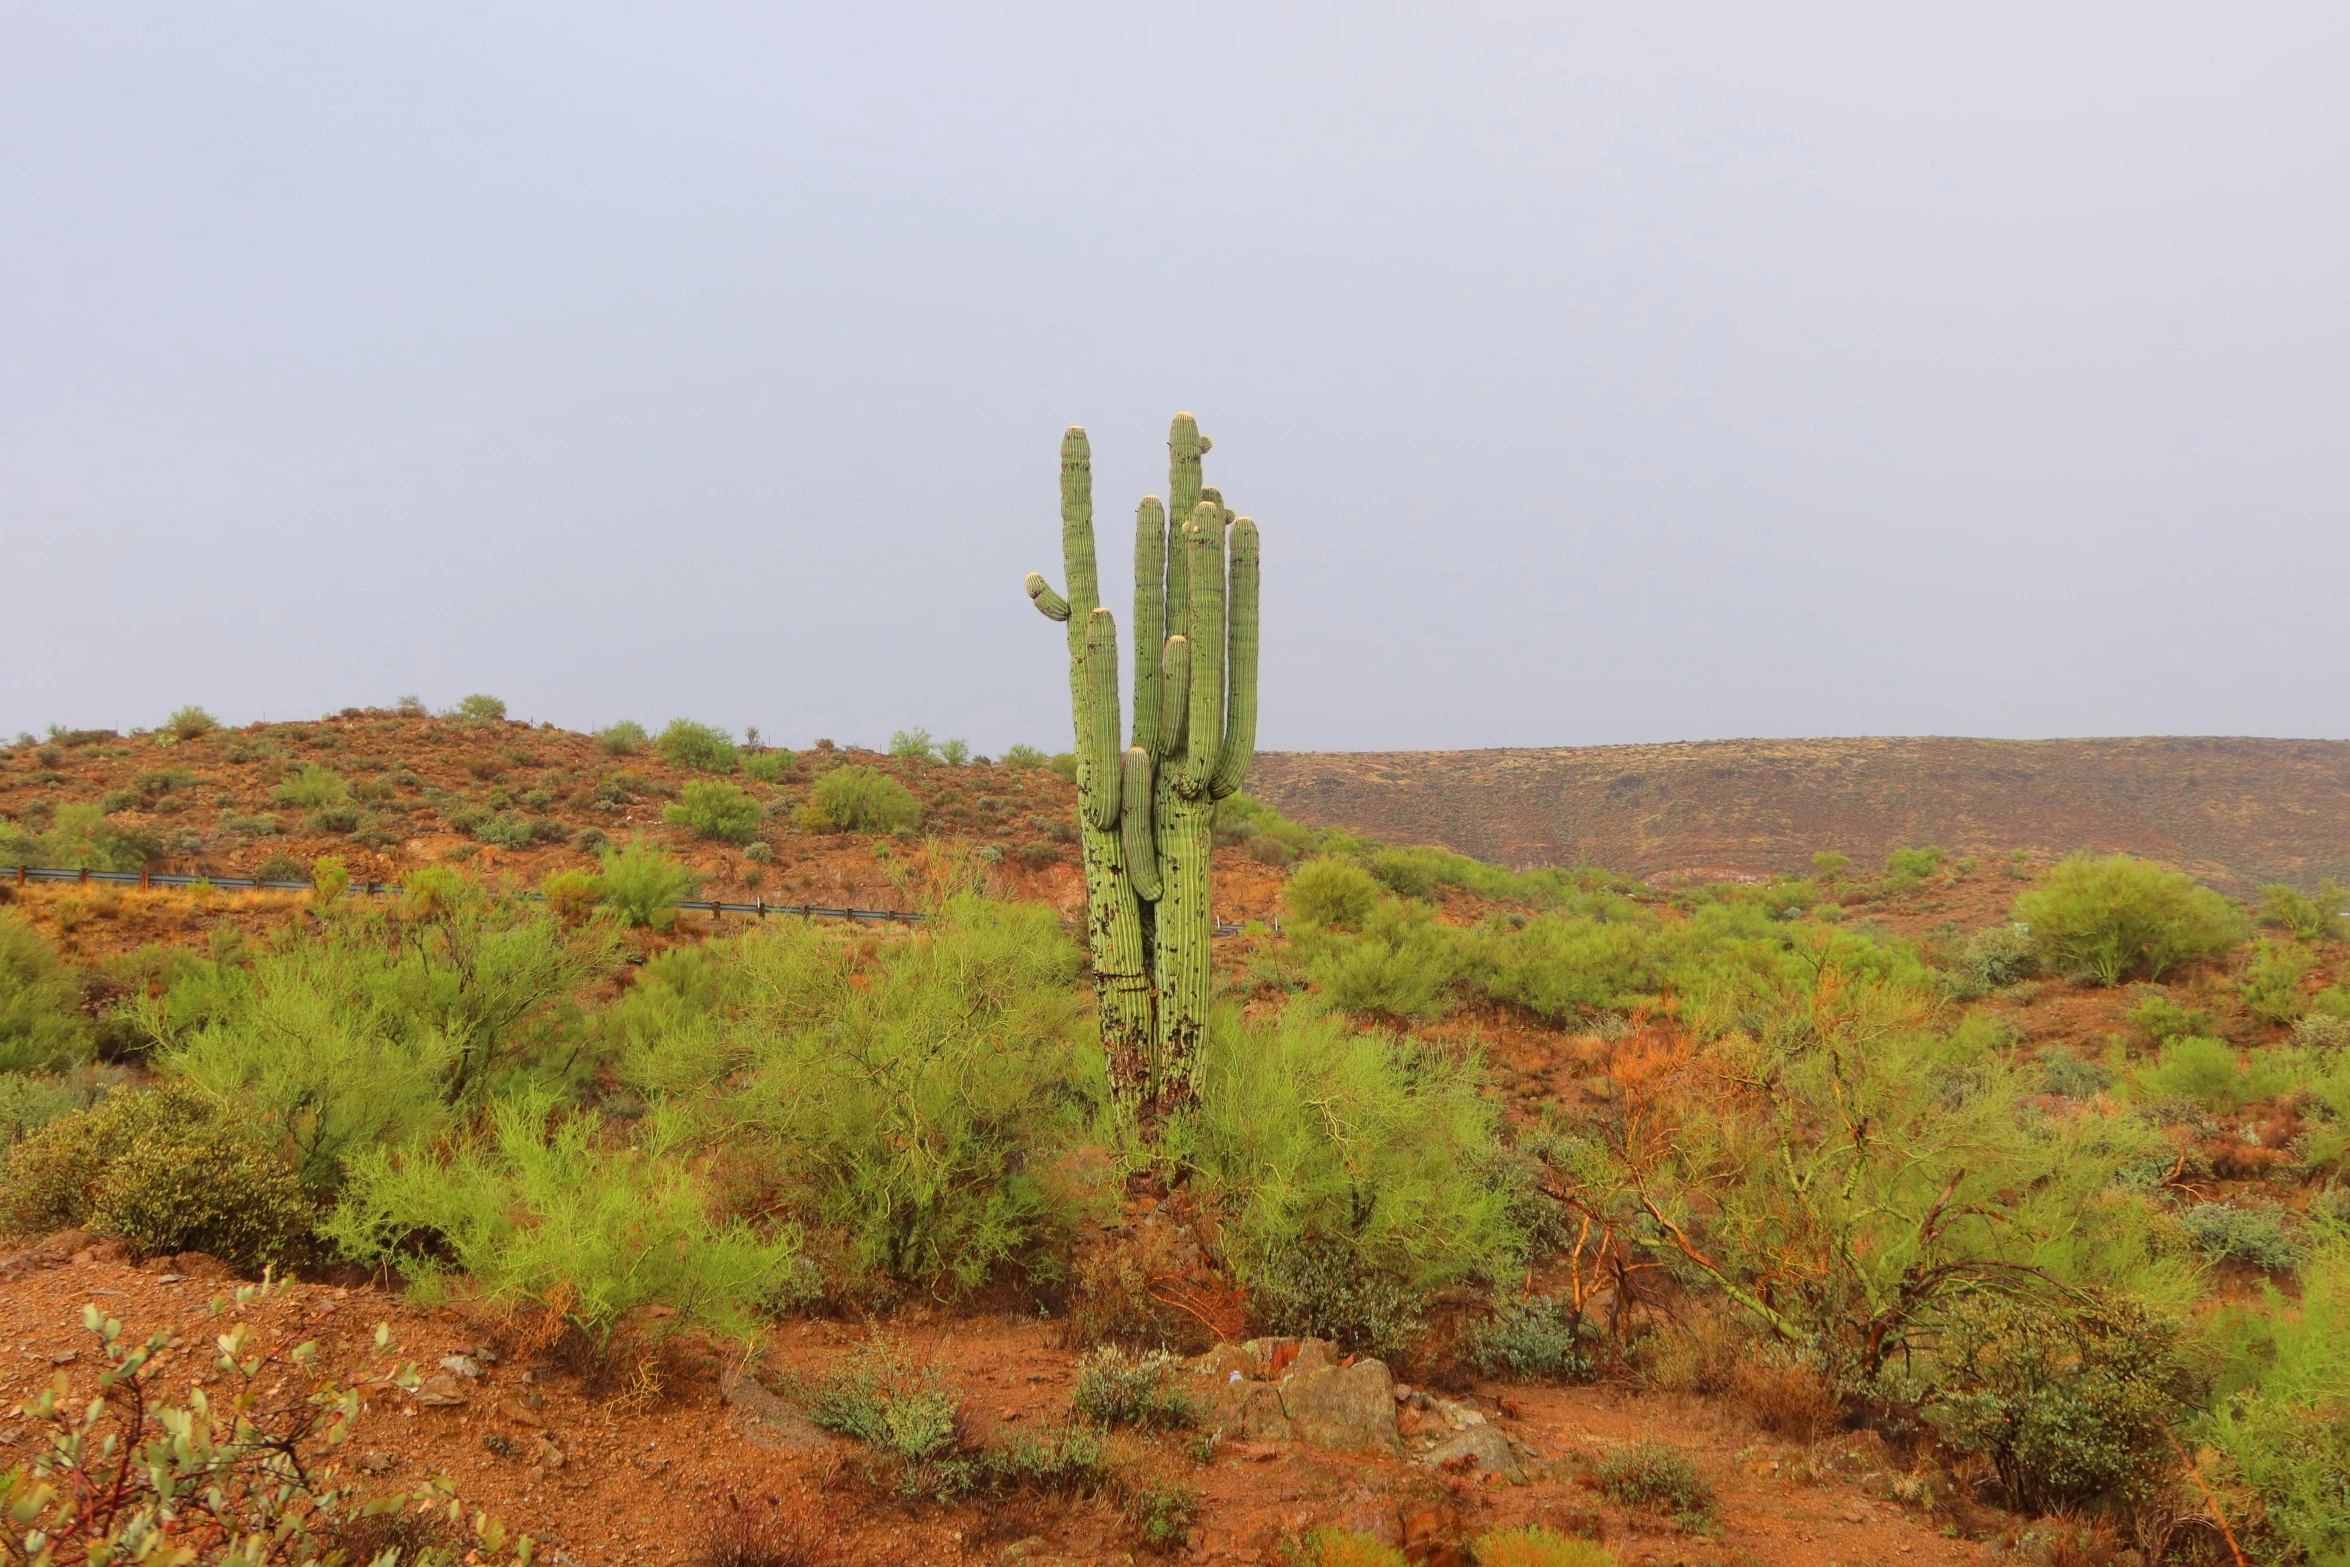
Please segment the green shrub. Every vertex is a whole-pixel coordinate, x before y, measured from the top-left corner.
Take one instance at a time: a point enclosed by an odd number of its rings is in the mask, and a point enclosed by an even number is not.
[[[342,805],[348,799],[348,787],[339,773],[318,763],[309,763],[280,783],[273,792],[273,798],[279,803],[309,809],[316,809]]]
[[[1316,858],[1299,865],[1282,888],[1282,903],[1291,919],[1305,925],[1359,929],[1382,900],[1382,887],[1369,871],[1350,859]]]
[[[592,736],[608,755],[624,756],[637,754],[649,744],[649,735],[642,725],[632,720],[623,719],[592,732]]]
[[[740,754],[730,734],[724,730],[684,718],[672,719],[653,743],[656,753],[674,765],[717,773],[731,773],[739,766]]]
[[[665,1096],[716,1142],[772,1160],[780,1202],[844,1244],[845,1284],[861,1289],[878,1278],[959,1293],[1012,1268],[1043,1281],[1058,1277],[1071,1232],[1096,1199],[1068,1171],[1104,1100],[1103,1064],[1083,1020],[1074,949],[1049,908],[955,898],[916,939],[861,949],[839,931],[795,922],[706,947],[700,965],[647,972],[614,1022],[619,1077],[649,1095]]]
[[[2350,894],[2329,878],[2322,882],[2314,898],[2304,896],[2288,885],[2272,884],[2261,887],[2257,895],[2261,904],[2259,923],[2285,929],[2301,941],[2336,940],[2343,938],[2342,910],[2350,903]]]
[[[2058,864],[2016,902],[2015,918],[2030,926],[2045,968],[2112,986],[2135,974],[2154,980],[2184,963],[2220,956],[2243,940],[2245,922],[2237,905],[2182,874],[2124,854],[2101,857],[2078,854]]]
[[[1362,937],[1307,932],[1307,973],[1332,1004],[1352,1012],[1402,1019],[1436,1011],[1441,993],[1458,971],[1449,935],[1423,909],[1410,912],[1391,901],[1363,922],[1366,929]]]
[[[2186,1099],[2213,1113],[2228,1113],[2269,1096],[2284,1085],[2257,1060],[2248,1071],[2240,1061],[2237,1048],[2211,1037],[2191,1036],[2175,1039],[2161,1047],[2156,1064],[2140,1070],[2135,1081],[2140,1096],[2149,1100]]]
[[[1485,1375],[1521,1381],[1578,1379],[1590,1375],[1591,1363],[1581,1341],[1580,1315],[1567,1301],[1548,1295],[1503,1301],[1491,1318],[1472,1329],[1463,1343],[1464,1359]]]
[[[1488,926],[1481,933],[1480,950],[1469,967],[1494,999],[1522,1004],[1548,1020],[1568,1019],[1588,1010],[1623,1009],[1664,988],[1663,960],[1667,956],[1652,922],[1545,913],[1512,932]]]
[[[495,1104],[489,1134],[442,1157],[372,1148],[360,1156],[327,1232],[349,1257],[368,1263],[395,1261],[429,1292],[445,1288],[444,1254],[485,1298],[557,1309],[603,1350],[624,1318],[648,1306],[670,1308],[655,1320],[661,1333],[704,1327],[748,1341],[760,1314],[790,1305],[807,1293],[797,1232],[764,1233],[713,1217],[714,1192],[655,1122],[641,1124],[639,1146],[617,1146],[592,1115],[557,1113],[551,1096],[532,1093]]]
[[[90,1022],[79,1006],[79,988],[57,958],[53,947],[27,920],[13,911],[0,909],[0,1073],[52,1072],[87,1059],[93,1049]]]
[[[2076,1099],[2090,1099],[2113,1085],[2115,1073],[2101,1062],[2085,1059],[2064,1046],[2053,1045],[2043,1048],[2039,1055],[2042,1071],[2040,1084],[2042,1091]]]
[[[1294,1558],[1294,1567],[1407,1567],[1407,1559],[1402,1551],[1368,1534],[1326,1524],[1313,1529],[1299,1542]]]
[[[905,785],[877,769],[861,766],[839,766],[825,773],[811,789],[809,807],[830,829],[874,833],[893,833],[912,829],[922,820],[922,805]]]
[[[2178,1328],[2133,1301],[2115,1298],[2048,1301],[1986,1293],[1970,1296],[1953,1316],[1927,1376],[1926,1416],[1954,1453],[1988,1459],[2009,1509],[2039,1514],[2103,1503],[2127,1504],[2147,1494],[2171,1467],[2170,1423],[2192,1409],[2190,1385],[2178,1357]]]
[[[1072,1397],[1073,1410],[1080,1419],[1108,1430],[1127,1425],[1149,1429],[1184,1429],[1199,1423],[1200,1412],[1196,1404],[1174,1383],[1184,1376],[1183,1361],[1162,1349],[1131,1356],[1117,1346],[1105,1346],[1082,1357]]]
[[[1427,1292],[1512,1269],[1524,1243],[1512,1213],[1515,1175],[1498,1142],[1495,1105],[1480,1096],[1477,1061],[1354,1031],[1311,1007],[1294,1003],[1274,1019],[1247,1023],[1221,1012],[1211,1021],[1197,1109],[1168,1130],[1168,1143],[1194,1170],[1195,1191],[1215,1208],[1229,1265],[1281,1331],[1307,1332],[1359,1346],[1392,1350],[1411,1337]]]
[[[1947,857],[1944,850],[1935,845],[1911,848],[1897,848],[1889,853],[1886,860],[1886,868],[1889,875],[1914,879],[1921,879],[1938,869]]]
[[[91,802],[61,804],[53,814],[49,831],[35,835],[0,824],[0,857],[26,864],[78,869],[133,871],[164,853],[163,841],[151,831],[110,821],[100,804]]]
[[[552,872],[541,882],[539,893],[550,913],[566,923],[576,923],[587,918],[606,897],[606,883],[602,877],[582,869],[570,868]]]
[[[952,1500],[978,1487],[980,1466],[966,1450],[967,1435],[959,1401],[937,1363],[917,1370],[902,1345],[877,1331],[851,1350],[831,1373],[795,1390],[813,1424],[863,1442],[894,1473],[894,1488],[904,1495]]]
[[[463,698],[449,715],[469,724],[484,725],[504,720],[507,714],[507,706],[503,700],[492,695],[475,692]]]
[[[2286,1231],[2280,1211],[2271,1205],[2247,1208],[2209,1202],[2192,1205],[2180,1215],[2181,1225],[2207,1258],[2215,1262],[2236,1261],[2272,1274],[2292,1273],[2302,1261],[2302,1246]]]
[[[56,1119],[73,1112],[89,1108],[120,1085],[127,1074],[119,1068],[85,1064],[65,1073],[0,1072],[0,1155]]]
[[[2238,980],[2238,993],[2248,1011],[2269,1022],[2286,1025],[2299,1018],[2308,1007],[2302,984],[2316,962],[2305,948],[2263,938],[2256,942],[2253,956]]]
[[[2031,933],[2012,923],[1980,930],[1968,938],[1956,966],[1964,989],[1980,993],[2004,988],[2030,976],[2033,962],[2033,943]]]
[[[0,1228],[36,1233],[74,1224],[121,1237],[139,1257],[200,1250],[244,1269],[287,1260],[306,1246],[314,1215],[294,1172],[251,1138],[219,1103],[189,1084],[168,1084],[151,1091],[111,1093],[91,1107],[59,1117],[10,1150],[0,1174]]]
[[[1049,769],[1059,775],[1072,784],[1076,782],[1078,769],[1075,754],[1065,752],[1056,754],[1049,758],[1047,765]]]
[[[688,867],[637,837],[618,850],[607,848],[599,854],[607,908],[625,925],[666,931],[674,924],[677,904],[692,895],[697,879]]]
[[[2350,1560],[2350,1240],[2337,1230],[2305,1263],[2299,1301],[2288,1301],[2269,1287],[2257,1323],[2261,1338],[2237,1358],[2243,1383],[2218,1401],[2213,1413],[2212,1440],[2259,1499],[2261,1531],[2282,1546],[2276,1559],[2327,1563]]]
[[[410,875],[400,912],[361,907],[242,963],[197,963],[158,995],[139,998],[132,1012],[163,1070],[199,1083],[222,1103],[234,1103],[257,1135],[271,1138],[316,1193],[331,1194],[358,1151],[378,1145],[401,1146],[446,1132],[461,1110],[482,1102],[494,1082],[562,1041],[572,994],[609,961],[604,932],[569,932],[525,902],[485,899],[451,873],[435,866]]]
[[[1475,1567],[1619,1567],[1618,1557],[1591,1540],[1563,1534],[1537,1524],[1483,1534],[1470,1543]]]
[[[1715,1497],[1693,1460],[1676,1447],[1658,1440],[1645,1440],[1604,1454],[1595,1468],[1600,1493],[1620,1506],[1642,1509],[1673,1517],[1690,1526],[1702,1526],[1714,1511]]]
[[[760,782],[775,786],[798,774],[798,760],[794,753],[783,749],[773,749],[748,754],[743,757],[742,766],[747,775]]]
[[[1046,754],[1036,747],[1023,743],[1016,743],[1006,749],[998,764],[1010,768],[1030,769],[1045,766],[1048,760]]]
[[[936,749],[938,759],[944,764],[952,766],[964,766],[970,762],[970,750],[967,742],[959,737],[939,743]]]
[[[689,828],[700,839],[744,845],[757,840],[761,814],[759,802],[737,785],[719,780],[697,780],[686,783],[679,801],[663,808],[664,821]]]
[[[2184,1007],[2159,991],[2148,987],[2127,1014],[2129,1022],[2149,1040],[2159,1045],[2180,1037],[2209,1035],[2214,1027],[2215,1015],[2208,1009]]]
[[[1851,856],[1837,851],[1823,850],[1812,855],[1812,864],[1817,872],[1832,882],[1842,876],[1853,864]]]
[[[917,760],[933,760],[938,758],[939,746],[927,729],[918,726],[911,729],[893,732],[888,744],[888,753],[893,756]]]
[[[201,706],[187,705],[174,710],[166,721],[166,730],[180,740],[192,740],[217,728],[218,720]]]
[[[527,847],[533,838],[532,823],[518,812],[507,810],[479,822],[472,828],[472,834],[478,841],[495,847],[518,849]]]

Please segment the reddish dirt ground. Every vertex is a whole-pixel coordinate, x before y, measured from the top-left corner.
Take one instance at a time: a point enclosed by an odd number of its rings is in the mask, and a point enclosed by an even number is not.
[[[1107,1501],[1049,1500],[943,1507],[903,1503],[864,1480],[855,1448],[780,1414],[773,1424],[721,1394],[741,1350],[704,1347],[675,1356],[657,1395],[631,1398],[561,1366],[515,1354],[509,1350],[460,1386],[465,1402],[435,1407],[391,1390],[377,1391],[343,1455],[361,1494],[388,1494],[445,1472],[467,1503],[542,1541],[542,1560],[592,1565],[691,1560],[729,1497],[829,1520],[839,1562],[894,1563],[1016,1560],[1109,1563],[1143,1559]],[[1201,1526],[1185,1558],[1205,1562],[1278,1562],[1283,1543],[1322,1523],[1375,1524],[1383,1510],[1437,1548],[1479,1531],[1535,1521],[1604,1539],[1629,1564],[1959,1563],[1992,1560],[1988,1546],[1945,1536],[1942,1521],[1891,1500],[1896,1474],[1869,1439],[1835,1439],[1809,1448],[1770,1438],[1705,1402],[1608,1387],[1509,1387],[1466,1394],[1541,1457],[1524,1486],[1430,1472],[1404,1460],[1345,1455],[1278,1443],[1244,1444],[1196,1463],[1180,1437],[1159,1438],[1142,1462],[1202,1492]],[[183,1338],[159,1378],[170,1396],[184,1396],[192,1374],[212,1377],[209,1303],[231,1289],[194,1258],[132,1266],[83,1253],[0,1283],[0,1400],[12,1407],[64,1373],[80,1398],[93,1389],[97,1356],[80,1316],[92,1304],[137,1336],[168,1329]],[[978,1435],[1065,1419],[1074,1364],[1055,1323],[990,1316],[931,1317],[916,1310],[890,1324],[918,1359],[944,1365]],[[384,1367],[371,1341],[376,1322],[390,1323],[400,1355],[429,1376],[444,1356],[494,1353],[503,1335],[455,1309],[419,1310],[371,1289],[296,1283],[228,1316],[252,1321],[265,1342],[315,1339],[330,1373],[359,1378]],[[1611,1448],[1655,1437],[1690,1453],[1720,1498],[1718,1522],[1703,1533],[1604,1503],[1584,1481],[1592,1460]],[[759,1358],[770,1377],[821,1373],[863,1329],[827,1320],[794,1320],[770,1330]],[[0,1462],[22,1459],[35,1434],[27,1421],[0,1421]]]

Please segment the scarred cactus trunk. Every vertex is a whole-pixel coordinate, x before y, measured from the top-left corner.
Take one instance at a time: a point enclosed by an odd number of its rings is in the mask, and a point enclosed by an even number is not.
[[[1033,572],[1026,589],[1042,613],[1068,625],[1089,946],[1113,1091],[1147,1134],[1194,1098],[1212,991],[1211,834],[1216,802],[1238,790],[1254,755],[1258,642],[1258,534],[1253,522],[1229,512],[1217,491],[1203,488],[1201,459],[1211,446],[1189,414],[1178,414],[1170,427],[1170,505],[1148,496],[1137,511],[1134,710],[1130,745],[1120,750],[1115,621],[1100,604],[1092,525],[1090,454],[1084,430],[1072,427],[1062,447],[1063,551],[1069,590],[1065,599]]]

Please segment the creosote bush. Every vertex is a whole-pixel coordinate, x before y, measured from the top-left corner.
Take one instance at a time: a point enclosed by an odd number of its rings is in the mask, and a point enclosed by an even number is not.
[[[1109,1430],[1125,1425],[1150,1429],[1185,1429],[1199,1423],[1200,1410],[1178,1385],[1185,1372],[1180,1358],[1158,1349],[1130,1355],[1113,1344],[1093,1351],[1082,1360],[1071,1401],[1078,1418]]]
[[[1539,1524],[1485,1534],[1472,1541],[1471,1550],[1476,1567],[1619,1567],[1618,1558],[1596,1542],[1560,1533]]]
[[[193,740],[217,728],[218,720],[201,706],[187,705],[174,710],[166,721],[166,731],[180,740]]]
[[[2305,896],[2286,884],[2269,884],[2258,889],[2260,905],[2259,924],[2286,929],[2300,941],[2339,940],[2344,934],[2342,911],[2350,906],[2350,894],[2331,878],[2325,879],[2314,897]]]
[[[90,1108],[58,1117],[11,1150],[0,1167],[0,1229],[34,1234],[71,1225],[119,1236],[140,1256],[200,1250],[244,1269],[285,1260],[307,1250],[314,1213],[293,1171],[210,1098],[187,1084],[168,1084],[156,1090],[114,1093]]]
[[[2082,976],[2109,987],[2135,976],[2156,980],[2183,964],[2222,955],[2243,940],[2244,918],[2235,904],[2182,874],[2124,854],[2108,856],[2076,855],[2058,864],[2016,902],[2015,919],[2029,926],[2045,967],[2060,974]]]
[[[632,720],[620,720],[593,732],[593,737],[607,754],[617,756],[634,755],[646,748],[650,741],[648,734],[642,725]]]
[[[1701,1525],[1711,1517],[1716,1498],[1692,1460],[1678,1448],[1659,1440],[1645,1440],[1606,1454],[1597,1464],[1596,1477],[1602,1494],[1619,1505],[1646,1509],[1694,1525]]]
[[[1293,920],[1306,924],[1357,930],[1379,904],[1383,888],[1373,875],[1352,860],[1326,857],[1308,860],[1296,868],[1282,888],[1283,907]]]

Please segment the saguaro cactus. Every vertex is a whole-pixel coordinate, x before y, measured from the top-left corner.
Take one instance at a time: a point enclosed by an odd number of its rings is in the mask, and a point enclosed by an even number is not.
[[[1090,449],[1083,428],[1071,427],[1062,443],[1062,540],[1068,593],[1064,599],[1036,572],[1027,577],[1028,596],[1048,618],[1067,623],[1078,766],[1079,826],[1088,901],[1088,936],[1099,1002],[1100,1028],[1115,1093],[1148,1130],[1194,1095],[1211,987],[1210,837],[1215,803],[1240,787],[1254,754],[1258,634],[1258,534],[1251,519],[1235,516],[1202,481],[1202,457],[1211,444],[1186,412],[1171,425],[1169,503],[1145,496],[1137,512],[1134,707],[1130,743],[1120,752],[1116,626],[1100,602],[1092,523]]]

